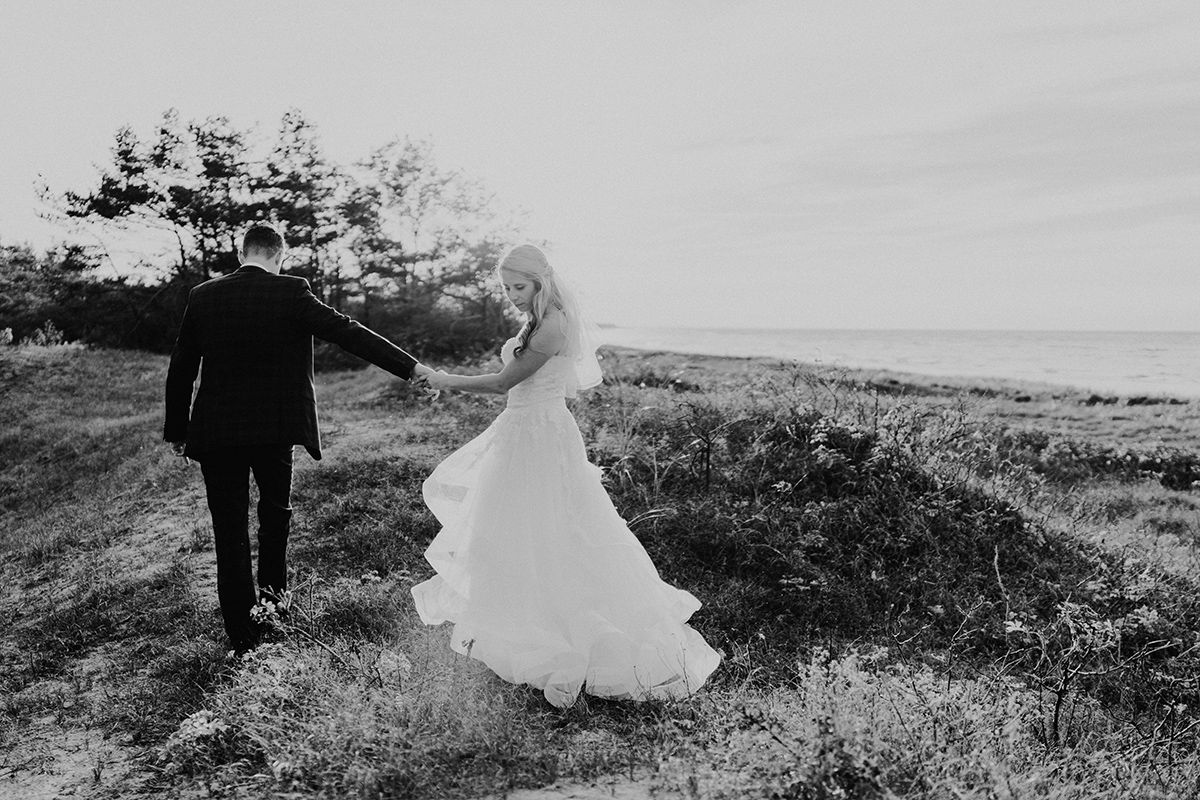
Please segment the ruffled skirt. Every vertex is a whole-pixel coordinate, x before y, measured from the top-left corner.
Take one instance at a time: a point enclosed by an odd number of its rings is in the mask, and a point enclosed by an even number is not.
[[[507,682],[533,685],[557,708],[572,705],[581,689],[594,696],[637,699],[683,697],[697,690],[718,665],[720,657],[686,621],[701,605],[695,597],[662,581],[648,555],[614,508],[601,482],[599,469],[588,462],[580,431],[562,398],[526,407],[505,409],[487,430],[443,461],[423,484],[424,499],[443,527],[424,555],[438,574],[412,589],[417,611],[426,624],[454,623],[451,648],[481,661]]]

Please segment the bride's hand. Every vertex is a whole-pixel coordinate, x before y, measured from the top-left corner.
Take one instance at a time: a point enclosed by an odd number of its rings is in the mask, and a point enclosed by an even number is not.
[[[423,385],[435,390],[439,390],[448,388],[449,380],[449,375],[443,370],[429,373],[422,377],[421,381]]]

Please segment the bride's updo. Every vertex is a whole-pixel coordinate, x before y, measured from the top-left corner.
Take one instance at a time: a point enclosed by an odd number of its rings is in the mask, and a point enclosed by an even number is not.
[[[532,282],[536,289],[531,305],[529,322],[519,335],[515,354],[519,355],[527,346],[532,336],[551,310],[565,312],[563,290],[544,252],[533,244],[522,244],[511,248],[500,260],[496,268],[497,277],[503,282],[500,271],[508,271]]]

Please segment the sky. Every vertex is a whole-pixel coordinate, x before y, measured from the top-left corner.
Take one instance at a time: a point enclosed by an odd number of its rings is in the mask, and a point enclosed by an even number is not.
[[[892,329],[1200,330],[1200,2],[854,2],[658,0],[579,2],[531,0],[391,2],[164,2],[160,0],[10,0],[0,22],[0,243],[50,247],[68,235],[39,217],[35,184],[42,179],[55,191],[92,189],[121,125],[148,137],[170,107],[186,120],[225,115],[235,127],[274,132],[285,110],[297,107],[315,125],[329,159],[349,165],[397,136],[431,140],[438,164],[479,180],[507,207],[526,211],[528,237],[549,242],[552,262],[575,283],[599,321],[625,326]]]

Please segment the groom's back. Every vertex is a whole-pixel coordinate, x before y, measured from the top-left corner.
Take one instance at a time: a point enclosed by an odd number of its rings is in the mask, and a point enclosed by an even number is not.
[[[302,278],[276,275],[254,267],[244,267],[236,272],[202,284],[192,291],[185,321],[186,335],[201,362],[200,384],[192,410],[192,422],[203,450],[252,444],[297,443],[319,448],[312,368],[312,333],[304,327],[298,311],[309,286]]]
[[[300,326],[296,313],[299,295],[307,290],[307,283],[301,278],[276,275],[254,268],[243,268],[237,272],[205,283],[195,289],[189,301],[195,316],[197,346],[206,362],[205,370],[215,369],[242,376],[244,380],[265,386],[275,381],[306,379],[311,361],[311,334]]]

